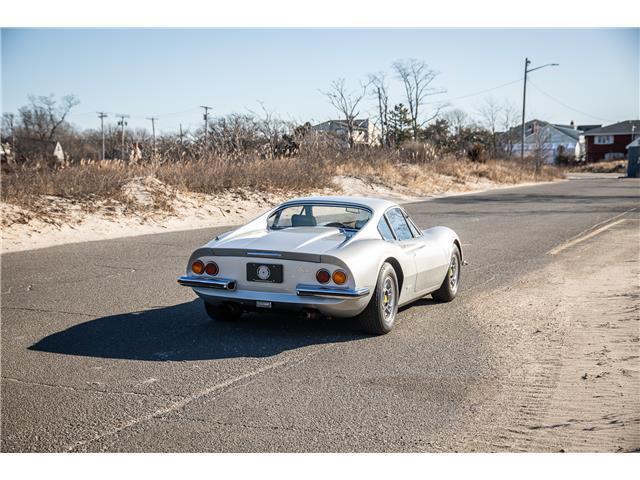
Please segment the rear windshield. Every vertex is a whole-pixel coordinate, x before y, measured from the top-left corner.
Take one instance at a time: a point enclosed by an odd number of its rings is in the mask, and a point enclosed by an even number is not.
[[[281,229],[295,227],[333,227],[354,230],[360,230],[367,222],[371,216],[370,211],[362,207],[337,205],[315,204],[299,204],[292,206],[286,207],[275,212],[268,218],[268,227],[271,229]]]

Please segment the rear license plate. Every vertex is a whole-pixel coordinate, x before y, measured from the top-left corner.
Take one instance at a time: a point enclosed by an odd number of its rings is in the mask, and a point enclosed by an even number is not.
[[[273,283],[283,283],[283,266],[278,264],[252,263],[248,263],[246,268],[247,270],[247,281]]]
[[[261,308],[265,308],[269,309],[272,308],[272,303],[269,301],[258,301],[260,300],[256,301],[256,307]]]

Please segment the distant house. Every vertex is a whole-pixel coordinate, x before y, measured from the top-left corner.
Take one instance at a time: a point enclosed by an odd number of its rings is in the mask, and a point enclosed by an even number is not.
[[[640,136],[640,120],[629,120],[590,130],[585,132],[586,148],[586,161],[593,162],[604,160],[611,160],[625,158],[627,153],[627,146],[634,141],[637,136]]]
[[[380,143],[380,134],[379,130],[370,119],[355,119],[354,124],[353,140],[355,144],[372,145],[376,145]],[[311,129],[318,134],[327,133],[334,135],[343,140],[348,142],[348,130],[346,120],[329,120],[322,123],[312,126]]]
[[[63,163],[68,157],[59,141],[30,137],[23,137],[15,147],[8,144],[2,144],[3,158],[11,159],[11,161],[21,162],[33,160],[39,160],[43,159],[54,160],[58,163]]]
[[[56,141],[52,154],[55,159],[59,162],[63,162],[65,159],[65,154],[60,143]]]
[[[573,121],[570,125],[555,124],[535,119],[525,123],[525,131],[524,152],[525,156],[541,155],[546,163],[552,164],[563,158],[579,160],[584,157],[584,141],[583,132],[575,127]],[[508,132],[509,137],[519,139],[510,145],[512,153],[517,155],[521,150],[521,124]]]
[[[0,143],[0,161],[3,162],[7,162],[11,163],[13,160],[14,155],[13,154],[13,150],[11,144],[7,142],[4,142]]]

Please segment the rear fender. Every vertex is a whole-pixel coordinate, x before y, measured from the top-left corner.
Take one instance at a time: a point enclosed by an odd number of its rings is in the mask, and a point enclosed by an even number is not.
[[[458,248],[460,252],[461,262],[463,262],[463,253],[458,235],[450,228],[442,226],[438,226],[423,230],[423,234],[425,237],[429,237],[437,242],[444,249],[447,259],[451,256],[454,248]]]

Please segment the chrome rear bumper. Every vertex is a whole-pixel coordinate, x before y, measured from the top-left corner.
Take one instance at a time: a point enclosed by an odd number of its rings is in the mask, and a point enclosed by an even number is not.
[[[269,302],[273,309],[300,310],[315,309],[324,315],[341,318],[346,317],[352,317],[360,313],[366,306],[370,288],[349,288],[333,286],[299,284],[286,291],[271,291],[267,288],[258,290],[247,290],[245,283],[231,279],[189,276],[178,277],[178,284],[193,288],[194,292],[206,302],[212,304],[227,302],[233,302],[241,305],[245,308],[255,308],[258,302]],[[259,289],[262,285],[251,286]]]
[[[301,284],[296,286],[296,294],[299,296],[315,296],[337,298],[359,298],[369,294],[369,289],[367,288],[352,289],[348,288],[330,287],[311,285],[305,285]]]
[[[199,278],[187,276],[183,276],[178,278],[177,282],[182,286],[193,287],[207,288],[223,290],[235,290],[236,286],[236,282],[235,280],[219,278]]]

